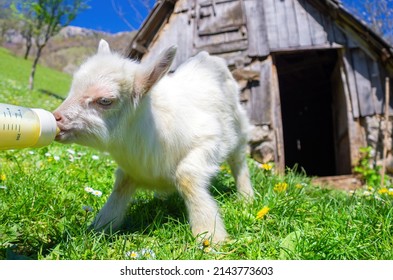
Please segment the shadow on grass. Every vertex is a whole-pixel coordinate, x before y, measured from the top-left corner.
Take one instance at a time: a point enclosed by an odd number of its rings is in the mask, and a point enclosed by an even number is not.
[[[180,223],[187,223],[187,212],[183,201],[178,194],[173,194],[165,198],[155,198],[148,200],[140,201],[142,200],[137,200],[131,203],[129,210],[124,220],[123,226],[120,232],[124,234],[131,233],[135,233],[148,234],[161,227],[166,223],[170,221],[176,220]]]
[[[188,223],[187,212],[184,201],[177,192],[162,199],[156,197],[152,199],[143,201],[138,201],[132,203],[126,216],[122,228],[120,232],[125,234],[130,233],[137,233],[148,234],[158,229],[168,222],[176,220],[180,223]],[[216,200],[220,200],[225,197],[233,195],[236,191],[235,187],[229,187],[221,182],[220,178],[215,178],[212,182],[210,190],[211,193]]]
[[[48,254],[64,239],[65,233],[60,233],[51,236],[50,242],[43,242],[38,244],[36,239],[33,245],[27,239],[23,242],[16,242],[11,246],[7,248],[0,248],[0,260],[37,260],[39,252],[44,256]]]

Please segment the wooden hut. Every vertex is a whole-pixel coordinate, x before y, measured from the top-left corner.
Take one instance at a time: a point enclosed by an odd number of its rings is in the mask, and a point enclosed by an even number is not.
[[[241,100],[254,126],[250,144],[252,156],[260,162],[274,161],[280,170],[298,164],[306,170],[307,174],[321,176],[350,174],[360,158],[359,148],[371,145],[376,161],[382,157],[382,134],[384,123],[385,77],[393,77],[393,51],[390,45],[347,11],[338,0],[160,0],[155,6],[130,44],[128,51],[129,57],[148,61],[169,45],[178,45],[178,50],[173,69],[190,57],[202,50],[224,58],[241,87]],[[389,121],[388,162],[392,162],[391,125]]]

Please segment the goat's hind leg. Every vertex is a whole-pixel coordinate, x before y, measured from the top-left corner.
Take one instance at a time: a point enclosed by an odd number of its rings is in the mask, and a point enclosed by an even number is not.
[[[221,242],[225,240],[227,235],[223,221],[221,217],[217,203],[209,192],[211,178],[218,172],[218,164],[212,163],[208,152],[202,150],[195,150],[188,155],[179,166],[176,173],[176,184],[179,192],[185,201],[188,212],[190,226],[194,236],[198,236],[201,238],[211,238],[213,242]]]
[[[240,195],[246,199],[251,201],[254,196],[254,192],[251,184],[249,170],[247,163],[246,156],[246,148],[245,143],[244,145],[240,145],[237,149],[232,152],[228,159],[228,163],[230,166],[233,175],[235,179],[237,189]]]

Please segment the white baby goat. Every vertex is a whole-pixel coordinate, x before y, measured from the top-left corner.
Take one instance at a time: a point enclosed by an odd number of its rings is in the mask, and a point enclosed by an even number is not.
[[[217,204],[209,192],[210,181],[217,173],[222,162],[227,160],[235,178],[238,191],[247,198],[252,198],[253,194],[245,155],[249,125],[246,116],[239,103],[238,87],[223,59],[202,52],[187,61],[172,74],[167,74],[177,49],[173,47],[167,49],[152,63],[137,63],[111,52],[107,42],[101,39],[97,54],[88,59],[75,74],[68,97],[54,112],[58,126],[61,130],[56,139],[63,143],[76,143],[93,147],[111,154],[119,166],[112,194],[93,222],[94,229],[118,228],[121,224],[129,201],[136,188],[140,186],[159,191],[168,192],[176,189],[184,199],[188,212],[190,225],[194,235],[207,234],[215,242],[224,241],[227,235]]]

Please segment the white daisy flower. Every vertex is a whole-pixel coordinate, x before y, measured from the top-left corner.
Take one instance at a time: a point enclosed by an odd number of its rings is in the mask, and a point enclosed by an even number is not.
[[[101,197],[102,196],[102,192],[98,190],[93,190],[91,193],[96,196],[99,197]]]
[[[127,251],[125,254],[126,257],[134,259],[138,259],[139,257],[139,253],[134,251]]]
[[[142,249],[141,251],[141,255],[145,258],[151,259],[155,259],[156,257],[156,256],[153,250],[149,249]]]
[[[87,185],[84,189],[85,191],[89,193],[93,193],[94,191],[94,189],[88,186]]]

